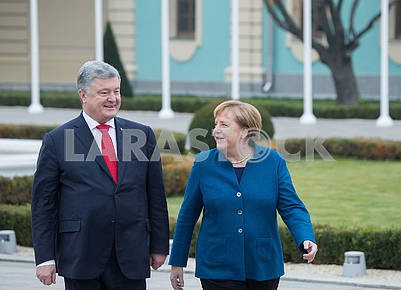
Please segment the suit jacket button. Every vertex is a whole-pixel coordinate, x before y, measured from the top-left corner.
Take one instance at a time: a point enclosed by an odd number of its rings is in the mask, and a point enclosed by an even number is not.
[[[238,228],[237,232],[240,234],[244,233],[243,232],[243,229],[242,228]]]
[[[241,197],[242,193],[241,192],[237,192],[236,195],[237,197]]]
[[[115,223],[115,219],[112,219],[111,222],[114,223]]]

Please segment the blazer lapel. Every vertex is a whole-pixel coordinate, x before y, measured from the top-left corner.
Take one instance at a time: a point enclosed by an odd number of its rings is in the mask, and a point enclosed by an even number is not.
[[[122,132],[123,130],[121,122],[116,116],[115,119],[115,123],[116,137],[117,149],[118,169],[118,176],[119,184],[122,179],[123,181],[123,175],[125,167],[125,163],[123,159],[123,136]]]
[[[83,147],[85,152],[87,152],[85,159],[86,162],[91,162],[94,160],[108,176],[112,179],[111,174],[105,162],[97,144],[82,114],[76,119],[78,121],[74,125],[74,133],[75,137],[79,140]]]

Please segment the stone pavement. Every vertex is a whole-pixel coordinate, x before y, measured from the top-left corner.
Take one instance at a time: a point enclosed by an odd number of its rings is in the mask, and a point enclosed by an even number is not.
[[[336,265],[317,265],[303,263],[305,264],[285,264],[285,269],[286,273],[282,278],[280,289],[300,289],[321,290],[323,286],[317,287],[317,285],[327,285],[324,289],[336,290],[371,289],[401,289],[401,271],[376,270],[370,269],[367,270],[367,275],[360,277],[342,277],[342,266]],[[54,287],[48,288],[35,283],[37,282],[34,276],[34,260],[32,248],[17,246],[17,252],[10,254],[0,254],[0,290],[56,289]],[[170,268],[166,263],[157,271],[152,271],[152,278],[148,280],[149,290],[164,290],[171,289],[169,285],[168,274]],[[195,261],[191,257],[185,270],[185,276],[186,290],[200,290],[199,281],[194,277]],[[2,267],[6,267],[8,264],[8,268],[15,267],[28,272],[17,279],[23,280],[13,283],[3,280],[13,275],[18,276],[17,270],[2,269]],[[16,286],[11,288],[1,288],[7,285],[26,285],[30,283],[38,288],[25,288]],[[62,277],[58,277],[57,285],[57,289],[63,289]],[[297,288],[298,283],[301,285],[310,285],[306,288]],[[295,288],[291,288],[289,284],[293,284]],[[161,272],[166,274],[158,274]]]

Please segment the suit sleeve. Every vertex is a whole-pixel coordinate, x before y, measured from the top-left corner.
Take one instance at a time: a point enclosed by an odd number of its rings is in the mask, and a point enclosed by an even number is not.
[[[309,214],[304,204],[297,194],[294,187],[287,167],[284,159],[279,156],[278,165],[278,212],[289,229],[298,247],[301,245],[304,240],[310,240],[316,243],[314,233]]]
[[[32,235],[35,254],[35,259],[37,265],[49,260],[55,260],[55,244],[57,232],[58,202],[58,189],[59,175],[58,162],[56,157],[54,141],[48,133],[44,138],[38,157],[37,166],[34,176],[31,205],[32,223]]]
[[[168,254],[169,250],[169,224],[166,197],[163,180],[160,155],[154,133],[150,127],[148,127],[147,137],[148,145],[148,157],[150,161],[148,166],[147,179],[147,191],[148,199],[149,217],[151,229],[150,236],[150,254]]]

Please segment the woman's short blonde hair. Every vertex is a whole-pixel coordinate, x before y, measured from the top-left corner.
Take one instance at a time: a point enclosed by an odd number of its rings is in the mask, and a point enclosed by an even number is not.
[[[262,118],[260,113],[257,108],[252,105],[251,104],[235,100],[230,100],[219,104],[214,110],[214,117],[215,117],[225,110],[230,110],[234,114],[235,120],[239,125],[242,128],[250,129],[248,135],[251,138],[255,138],[259,136],[259,133],[262,127]]]

